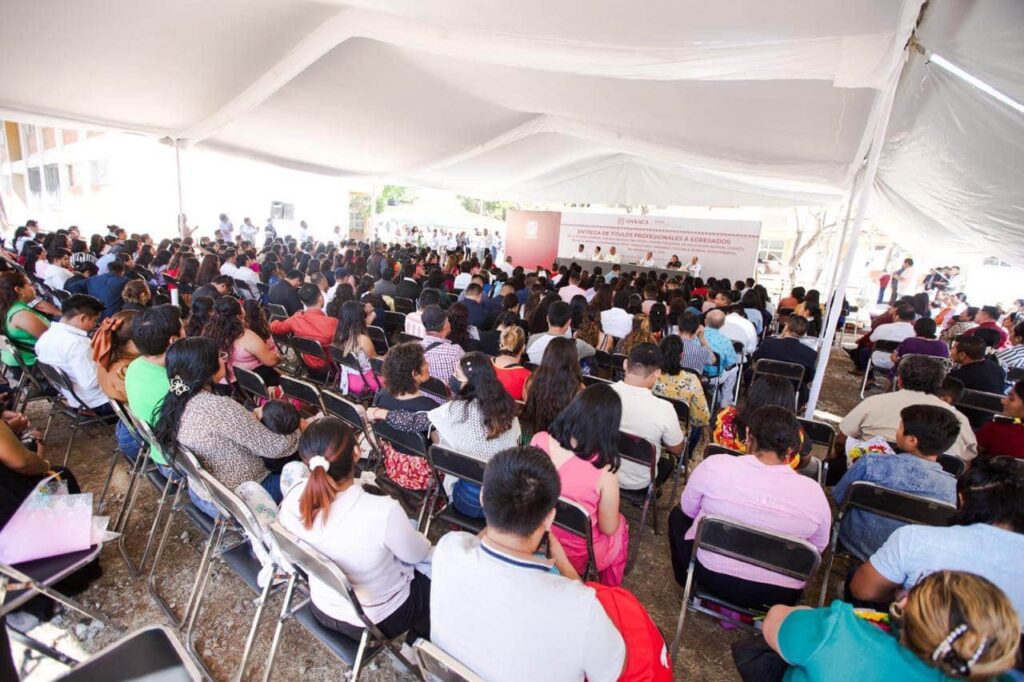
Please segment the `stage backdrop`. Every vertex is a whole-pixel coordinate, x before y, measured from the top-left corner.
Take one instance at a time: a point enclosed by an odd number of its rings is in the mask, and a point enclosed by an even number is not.
[[[762,223],[754,221],[728,220],[657,216],[575,213],[561,213],[557,255],[561,258],[577,258],[578,244],[584,244],[588,259],[597,245],[607,254],[610,246],[615,246],[624,269],[644,258],[651,251],[657,267],[663,268],[674,254],[687,266],[693,256],[698,256],[702,265],[701,276],[727,277],[733,279],[754,276]]]
[[[561,213],[549,211],[532,211],[508,210],[506,217],[506,237],[505,254],[512,257],[512,262],[529,270],[539,266],[549,268],[559,254],[559,228]]]

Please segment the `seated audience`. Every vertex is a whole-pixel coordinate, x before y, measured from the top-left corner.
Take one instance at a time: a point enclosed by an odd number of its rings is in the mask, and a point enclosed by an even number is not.
[[[129,280],[125,275],[125,264],[122,260],[114,259],[107,267],[107,271],[97,275],[71,285],[66,285],[66,289],[71,293],[85,293],[98,299],[104,304],[101,320],[117,312],[123,307],[124,303],[122,292]]]
[[[640,343],[656,343],[655,335],[652,332],[650,318],[645,314],[638,314],[633,316],[632,328],[629,334],[616,343],[613,350],[614,354],[621,355],[628,355],[630,350],[636,345]]]
[[[377,352],[367,330],[367,315],[362,304],[355,301],[346,301],[340,308],[337,330],[333,345],[341,349],[343,353],[352,357],[359,366],[359,372],[352,367],[342,365],[340,382],[343,391],[349,394],[358,396],[366,392],[376,392],[379,388],[370,363],[371,358],[377,358]]]
[[[260,375],[268,386],[278,385],[280,381],[278,373],[273,368],[279,364],[281,359],[275,348],[271,348],[267,341],[247,327],[244,313],[239,300],[232,296],[224,295],[214,302],[212,313],[203,330],[203,335],[213,340],[220,351],[228,356],[226,380],[232,384],[235,380],[233,369],[236,366],[255,372]]]
[[[328,316],[323,310],[324,298],[319,288],[312,284],[303,284],[299,289],[299,297],[305,309],[292,314],[288,319],[271,321],[271,333],[276,334],[292,334],[297,337],[308,338],[319,342],[326,352],[336,334],[338,323],[337,318]],[[302,353],[302,359],[311,376],[318,381],[324,381],[328,378],[330,366],[328,360]]]
[[[979,452],[987,457],[1006,456],[1024,459],[1024,403],[1024,381],[1018,381],[1002,400],[1003,415],[1009,419],[996,419],[986,422],[977,434]]]
[[[816,481],[793,470],[787,463],[800,444],[798,425],[792,413],[783,407],[766,406],[751,414],[747,427],[747,455],[740,457],[724,454],[707,457],[692,472],[682,493],[680,503],[669,515],[669,538],[675,580],[681,585],[685,584],[698,522],[705,515],[721,516],[771,532],[805,539],[822,552],[829,543],[831,510],[821,487]],[[721,555],[698,550],[694,578],[701,587],[738,606],[759,609],[775,604],[795,604],[801,597],[805,584],[801,581]]]
[[[192,297],[189,309],[189,315],[185,323],[185,335],[189,337],[198,336],[202,335],[203,331],[213,314],[215,299],[207,296]]]
[[[441,301],[441,292],[435,289],[429,288],[423,290],[418,297],[416,305],[416,311],[408,313],[405,318],[404,329],[404,333],[422,338],[426,336],[426,331],[423,325],[422,318],[423,311],[428,307],[434,305],[439,305]]]
[[[619,464],[617,443],[622,406],[619,396],[610,386],[600,384],[586,388],[552,423],[549,431],[537,433],[529,443],[548,453],[557,469],[561,484],[561,496],[579,503],[590,515],[596,570],[601,584],[616,586],[622,583],[628,552],[628,525],[619,510],[619,486],[616,474]],[[552,532],[557,536],[575,570],[582,575],[588,562],[587,542],[575,535],[554,527]]]
[[[133,311],[122,311],[102,321],[91,342],[92,359],[96,364],[96,372],[98,385],[105,395],[112,401],[116,400],[123,404],[128,404],[125,382],[128,367],[139,355],[139,351],[132,340],[132,323],[137,313]],[[127,425],[119,421],[114,432],[118,447],[129,459],[134,460],[140,449],[140,444],[132,434]]]
[[[980,336],[962,336],[955,339],[951,352],[951,359],[960,366],[949,372],[949,376],[960,380],[964,385],[965,389],[990,393],[1001,394],[1005,391],[1006,372],[998,362],[986,356],[986,344]],[[992,418],[991,413],[967,408],[960,409],[968,418],[973,428],[978,429]]]
[[[786,680],[829,680],[852,676],[861,681],[908,680],[993,679],[1013,667],[1020,643],[1020,620],[1006,596],[998,587],[982,577],[962,572],[940,571],[925,578],[891,608],[899,629],[888,633],[869,619],[857,613],[851,605],[837,600],[831,606],[817,609],[779,605],[772,607],[764,621],[763,634],[768,645],[781,656]]]
[[[492,361],[494,365],[497,378],[514,400],[520,401],[524,400],[524,387],[532,372],[521,364],[525,346],[526,337],[522,329],[515,325],[510,325],[500,332],[497,355]]]
[[[911,405],[902,409],[895,441],[900,454],[866,454],[858,458],[832,490],[832,496],[837,505],[842,505],[852,485],[858,482],[869,482],[887,489],[912,494],[956,507],[956,479],[944,470],[937,460],[938,455],[944,454],[959,436],[960,424],[956,416],[947,409],[932,405]],[[862,561],[867,560],[902,523],[857,509],[851,509],[844,517],[840,526],[839,539],[845,549]]]
[[[701,325],[699,315],[685,310],[678,318],[678,335],[682,341],[683,349],[681,359],[682,367],[701,374],[706,366],[713,366],[717,361],[717,357],[712,350],[706,338],[705,328]]]
[[[753,354],[751,368],[758,360],[765,359],[791,363],[802,366],[804,370],[800,391],[801,403],[807,398],[807,388],[814,376],[817,362],[817,353],[801,341],[807,332],[807,319],[802,317],[793,315],[787,321],[782,334],[777,337],[771,337],[764,340]]]
[[[683,344],[679,335],[667,335],[661,342],[659,348],[662,360],[661,373],[652,390],[655,396],[683,401],[687,406],[689,415],[690,437],[686,452],[692,452],[694,447],[701,440],[704,427],[708,426],[710,417],[706,396],[698,374],[684,370],[681,363]]]
[[[553,339],[561,337],[569,338],[572,312],[569,304],[559,300],[552,302],[547,311],[547,332],[531,335],[526,345],[529,361],[539,365],[545,353],[546,348]],[[577,350],[577,362],[595,355],[597,349],[577,337],[574,342]]]
[[[147,307],[152,298],[151,292],[145,281],[137,279],[126,283],[121,293],[124,303],[121,310],[140,311]]]
[[[716,309],[708,312],[705,319],[706,326],[704,330],[704,336],[711,350],[714,354],[716,361],[708,364],[703,368],[703,374],[711,379],[711,383],[720,386],[718,393],[719,404],[728,405],[733,404],[735,382],[737,381],[738,370],[736,367],[739,360],[731,339],[721,331],[725,322],[725,315],[722,311]]]
[[[219,351],[214,340],[204,337],[179,339],[166,352],[166,371],[169,378],[169,390],[162,402],[154,433],[161,451],[166,454],[175,453],[178,443],[190,449],[209,472],[231,490],[248,481],[259,482],[276,503],[281,501],[280,474],[270,474],[262,458],[277,459],[291,456],[295,451],[300,432],[286,435],[275,434],[259,422],[259,409],[251,413],[230,397],[218,395],[210,389],[226,375],[226,354]],[[218,514],[202,485],[189,485],[189,496],[202,511],[213,518]]]
[[[1024,473],[1018,463],[1008,458],[983,458],[973,463],[960,482],[961,508],[950,527],[906,525],[893,532],[879,550],[857,569],[849,584],[849,596],[863,602],[887,604],[898,598],[898,592],[912,587],[928,574],[943,570],[964,571],[984,577],[1006,592],[1018,612],[1024,612],[1024,581],[1020,581],[1020,567],[1024,561]]]
[[[724,408],[716,415],[714,429],[711,435],[711,442],[745,454],[748,452],[746,442],[748,433],[747,419],[763,406],[779,406],[793,413],[795,391],[791,382],[783,377],[771,375],[760,376],[750,385],[738,405]],[[802,457],[810,454],[813,444],[807,437],[802,426],[798,426],[799,447],[792,453],[789,462],[792,468],[797,469],[803,465]]]
[[[949,358],[949,348],[945,342],[936,338],[936,322],[930,318],[923,317],[913,322],[914,335],[903,340],[891,356],[890,360],[895,367],[904,355],[914,354],[945,358]]]
[[[595,349],[595,351],[611,352],[615,341],[613,337],[603,331],[600,318],[600,309],[593,305],[587,305],[584,311],[582,319],[575,335],[577,340],[587,344]]]
[[[451,325],[447,315],[438,305],[432,304],[423,310],[421,316],[426,335],[420,342],[424,349],[425,356],[429,365],[431,376],[445,383],[449,383],[456,367],[465,353],[464,349],[450,340]]]
[[[625,374],[622,380],[611,385],[622,400],[622,416],[620,424],[620,431],[641,437],[654,445],[659,454],[655,484],[659,485],[668,479],[674,469],[674,458],[681,454],[686,443],[676,412],[671,403],[654,395],[652,389],[661,377],[662,358],[658,347],[653,344],[639,344],[633,348],[624,365]],[[617,473],[620,486],[627,490],[644,490],[650,483],[650,467],[623,459]]]
[[[408,631],[419,637],[430,637],[430,579],[413,568],[416,564],[429,560],[431,543],[410,525],[400,504],[391,497],[367,493],[355,478],[360,451],[352,431],[338,419],[328,417],[315,421],[303,433],[299,441],[299,453],[310,469],[309,477],[294,486],[282,501],[278,519],[283,526],[336,563],[349,581],[366,615],[388,637],[397,637]],[[341,595],[311,575],[309,582],[313,616],[322,626],[359,640],[365,627],[345,595]]]
[[[426,412],[412,412],[404,410],[390,410],[379,407],[367,409],[368,418],[375,421],[384,420],[399,430],[422,433],[433,427],[437,442],[445,447],[486,462],[498,452],[518,444],[521,433],[519,422],[515,415],[515,403],[496,378],[490,359],[481,353],[475,352],[461,356],[450,381],[454,400]],[[479,500],[479,486],[461,480],[451,483],[450,476],[446,481],[446,492],[450,493],[457,509],[464,514],[477,518],[483,518]]]
[[[30,368],[36,363],[35,347],[38,339],[49,328],[49,319],[29,305],[37,298],[35,287],[24,274],[14,271],[0,273],[0,320],[3,324],[2,331],[14,347],[20,358],[20,362]],[[5,351],[2,355],[2,360],[16,378],[20,376],[21,371],[18,360],[14,355]]]
[[[1005,348],[1008,344],[1009,340],[1009,335],[1006,329],[999,324],[999,318],[1003,315],[997,306],[982,306],[976,313],[974,317],[975,326],[963,332],[963,336],[970,337],[978,334],[983,330],[992,330],[998,337],[998,343],[995,347],[997,350]]]
[[[524,385],[523,392],[525,403],[521,416],[531,433],[546,431],[553,420],[584,388],[583,376],[580,369],[576,344],[570,339],[562,337],[554,337],[547,345],[540,365],[527,380]]]
[[[626,656],[623,639],[603,609],[593,589],[581,583],[552,529],[560,486],[558,473],[549,456],[535,448],[517,448],[498,453],[489,463],[484,476],[483,503],[487,526],[479,536],[463,532],[450,532],[441,538],[432,557],[433,579],[431,589],[431,641],[483,678],[495,682],[530,680],[611,682],[619,678]],[[540,555],[545,537],[551,560]]]
[[[626,311],[629,305],[629,292],[623,289],[613,295],[612,307],[601,312],[601,325],[605,332],[618,340],[628,335],[632,327],[632,315]]]
[[[304,304],[298,293],[299,288],[303,281],[303,274],[297,270],[288,272],[282,279],[270,288],[267,298],[268,303],[284,306],[289,316],[294,315],[302,310]]]
[[[999,363],[1006,369],[1024,367],[1024,322],[1017,322],[1014,326],[1010,335],[1012,345],[996,352],[996,357]]]
[[[839,424],[840,437],[836,443],[842,445],[846,437],[866,440],[872,437],[881,437],[888,441],[895,441],[902,408],[912,405],[935,405],[948,410],[958,417],[961,425],[959,436],[948,452],[968,462],[977,456],[977,445],[975,436],[967,417],[935,395],[945,379],[945,368],[939,359],[922,356],[912,356],[903,359],[897,370],[896,391],[870,396],[856,405]]]
[[[125,373],[125,393],[128,399],[128,405],[135,417],[152,428],[158,420],[160,406],[169,389],[169,381],[165,366],[165,356],[168,348],[175,341],[184,337],[184,326],[181,321],[179,307],[169,304],[151,307],[136,315],[132,322],[132,340],[141,355],[130,363]],[[159,465],[165,467],[165,475],[169,475],[168,460],[158,448],[150,450],[150,457]]]
[[[35,346],[38,362],[45,364],[62,371],[70,381],[71,391],[61,390],[71,407],[80,407],[80,401],[94,413],[104,415],[113,414],[107,396],[98,385],[97,366],[92,357],[92,349],[89,333],[96,327],[97,321],[104,309],[103,303],[88,295],[74,294],[63,303],[61,320],[52,324],[47,331],[40,336]]]

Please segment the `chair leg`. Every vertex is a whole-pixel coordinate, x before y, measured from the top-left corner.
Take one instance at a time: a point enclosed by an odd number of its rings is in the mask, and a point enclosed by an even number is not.
[[[829,547],[829,557],[823,574],[822,587],[819,598],[818,605],[819,608],[823,607],[827,595],[832,568],[838,543],[838,522],[833,529],[832,535],[833,537]]]
[[[352,668],[349,674],[351,682],[357,682],[362,668],[363,661],[369,640],[369,631],[364,629],[360,641],[358,650],[353,662]]]
[[[870,361],[865,371],[860,393],[861,400],[865,399],[865,395],[869,378],[872,372],[873,365]]]
[[[51,409],[48,415],[46,425],[44,429],[43,436],[43,441],[45,442],[48,436],[48,432],[51,425],[52,420],[57,409],[57,403],[58,397],[53,397],[52,402]],[[26,402],[26,408],[27,406],[27,400]]]
[[[670,651],[670,657],[673,662],[677,662],[678,652],[681,645],[682,635],[686,617],[690,595],[692,591],[693,576],[695,571],[695,561],[691,560],[684,589],[681,607],[674,638]]]
[[[140,486],[136,483],[132,496],[131,504],[125,513],[122,523],[122,534],[118,542],[121,553],[128,566],[130,572],[136,576],[140,575],[152,548],[154,540],[170,496],[170,490],[172,486],[177,486],[180,493],[180,485],[176,484],[173,478],[169,478],[166,482],[159,498],[142,556],[137,564],[133,563],[127,551],[124,529],[126,528],[130,514],[134,507]],[[171,509],[178,498],[176,493],[171,503]],[[170,524],[170,514],[166,522]],[[138,475],[141,479],[143,469]],[[144,456],[140,451],[139,457]]]
[[[245,670],[262,618],[274,581],[272,575],[258,598],[257,606],[252,625],[246,639],[241,657],[233,682],[241,682],[244,676]]]
[[[81,407],[75,411],[75,416],[70,436],[65,450],[63,466],[67,467],[67,463],[73,443],[81,422]]]
[[[97,509],[101,512],[105,509],[105,505],[106,497],[119,456],[120,450],[116,445],[111,458],[111,462],[99,497]]]
[[[154,556],[150,571],[147,577],[147,588],[153,598],[176,627],[181,628],[188,611],[180,618],[177,617],[170,605],[158,592],[155,581],[156,573],[172,527],[180,497],[185,486],[181,483],[177,488],[174,499],[169,512],[167,513],[164,528]]]
[[[210,679],[214,679],[212,674],[196,649],[194,643],[194,631],[202,606],[202,602],[213,566],[213,555],[220,547],[227,524],[218,520],[210,535],[209,540],[204,551],[183,619],[185,623],[183,630],[183,637],[186,648],[194,661],[206,672]]]
[[[281,612],[278,618],[267,659],[264,668],[263,682],[269,682],[270,680],[277,649],[279,645],[284,622],[289,615],[289,611],[295,587],[298,577],[297,573],[290,576],[287,586]]]

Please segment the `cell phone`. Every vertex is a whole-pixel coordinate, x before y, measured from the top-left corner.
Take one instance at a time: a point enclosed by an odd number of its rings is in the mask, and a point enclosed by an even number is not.
[[[550,540],[550,531],[545,531],[542,541],[542,544],[544,548],[544,554],[545,558],[550,559],[552,558]]]

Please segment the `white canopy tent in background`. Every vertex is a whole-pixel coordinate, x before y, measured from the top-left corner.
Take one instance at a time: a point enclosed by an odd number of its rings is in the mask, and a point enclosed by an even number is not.
[[[986,253],[1024,265],[1024,165],[1021,111],[928,61],[933,51],[1020,103],[1024,95],[1024,4],[1017,0],[930,0],[911,49],[907,49],[924,0],[652,0],[648,2],[505,0],[94,0],[88,3],[38,0],[6,4],[0,31],[0,117],[44,123],[67,120],[168,138],[185,147],[198,144],[289,167],[347,177],[406,182],[495,198],[717,206],[823,205],[847,201],[854,217],[847,266],[870,199],[875,216],[907,230],[907,239],[948,239],[956,253]],[[864,190],[855,199],[850,188],[860,172]],[[874,141],[876,163],[864,165]]]

